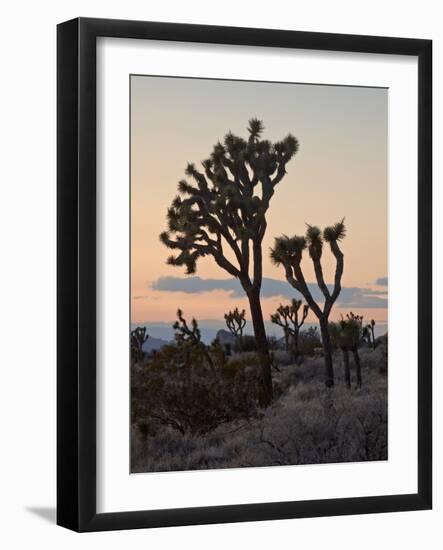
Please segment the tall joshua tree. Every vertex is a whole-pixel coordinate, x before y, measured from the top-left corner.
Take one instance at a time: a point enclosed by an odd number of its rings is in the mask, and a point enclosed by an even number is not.
[[[267,226],[266,215],[276,188],[286,174],[286,165],[298,151],[298,140],[290,134],[276,144],[261,138],[264,127],[259,119],[250,119],[248,129],[248,139],[244,139],[229,132],[222,142],[215,145],[209,158],[203,161],[200,171],[194,164],[188,164],[185,173],[192,182],[185,180],[179,182],[179,195],[175,197],[167,213],[168,229],[160,235],[162,243],[178,253],[167,260],[170,265],[185,266],[188,275],[196,271],[197,261],[202,257],[211,256],[218,265],[230,275],[238,279],[248,298],[263,381],[263,393],[261,401],[265,407],[272,401],[272,383],[270,359],[260,300],[262,277],[262,244]]]
[[[292,344],[291,349],[293,357],[296,359],[299,353],[298,340],[300,328],[302,327],[310,309],[308,305],[304,305],[302,311],[301,319],[299,321],[298,313],[302,305],[302,301],[300,300],[292,299],[291,304],[285,306],[281,305],[277,308],[276,313],[271,315],[271,322],[280,326],[283,328],[285,340],[285,348],[288,352],[290,339],[292,339]]]
[[[230,311],[226,314],[224,316],[226,324],[229,330],[236,340],[241,351],[242,346],[243,330],[245,326],[246,322],[245,315],[246,313],[244,309],[240,312],[237,307],[232,311]]]
[[[328,327],[328,321],[331,310],[341,291],[341,283],[344,267],[344,256],[339,246],[340,241],[345,237],[346,232],[344,219],[334,225],[326,228],[322,231],[316,226],[307,226],[306,236],[295,236],[290,238],[284,235],[275,239],[274,246],[271,250],[271,259],[275,264],[284,266],[287,281],[304,297],[307,303],[319,320],[325,364],[325,383],[328,388],[334,385],[334,375],[330,337]],[[307,247],[312,261],[317,282],[324,298],[323,308],[315,301],[303,274],[301,264],[303,252]],[[330,290],[324,279],[321,261],[323,250],[324,241],[328,242],[336,263],[333,289]]]

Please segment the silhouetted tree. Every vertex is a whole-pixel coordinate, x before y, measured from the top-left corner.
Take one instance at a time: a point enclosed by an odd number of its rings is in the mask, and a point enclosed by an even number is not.
[[[306,236],[295,236],[291,238],[284,235],[275,239],[274,246],[271,250],[271,259],[275,264],[284,266],[287,281],[304,297],[307,303],[319,320],[325,364],[325,382],[327,387],[334,386],[334,376],[331,345],[328,327],[328,320],[332,308],[341,291],[341,282],[344,266],[344,256],[339,246],[339,242],[346,236],[344,219],[333,226],[326,227],[323,232],[317,227],[308,225]],[[317,283],[324,297],[323,309],[315,301],[305,280],[301,266],[303,252],[307,247],[314,267]],[[332,253],[336,260],[336,264],[333,289],[329,289],[324,280],[323,271],[321,261],[324,241],[328,242]]]
[[[352,312],[346,315],[346,324],[345,329],[348,341],[348,346],[353,355],[354,361],[356,366],[357,384],[361,389],[362,383],[361,363],[358,349],[361,345],[363,330],[363,316],[356,315]]]
[[[374,319],[372,319],[370,323],[367,326],[368,331],[370,335],[370,344],[371,344],[373,349],[375,349],[376,345],[375,338],[375,324],[376,324]]]
[[[274,143],[260,138],[264,128],[260,119],[250,119],[248,130],[249,136],[246,140],[229,132],[221,143],[216,144],[210,157],[202,162],[203,170],[198,170],[194,164],[187,164],[186,175],[193,180],[193,185],[185,180],[179,182],[179,195],[173,200],[168,212],[168,230],[161,234],[160,239],[168,248],[177,251],[177,255],[169,257],[168,264],[178,266],[185,266],[187,274],[195,273],[198,259],[210,255],[218,265],[228,273],[239,280],[248,298],[263,381],[262,405],[268,405],[272,399],[272,384],[270,360],[260,300],[262,277],[262,244],[267,226],[266,215],[276,187],[286,175],[286,165],[296,153],[299,145],[297,139],[290,134],[281,141]]]
[[[177,344],[181,349],[184,365],[191,365],[189,358],[197,349],[206,356],[207,363],[213,367],[214,363],[210,351],[211,351],[201,340],[201,333],[196,319],[192,318],[190,327],[185,319],[181,309],[177,309],[177,314],[178,320],[173,325],[173,329],[176,331],[174,337]],[[189,369],[189,377],[191,374],[191,369]],[[218,347],[213,349],[219,349]]]
[[[364,326],[362,330],[362,339],[366,344],[371,345],[371,336],[369,327],[369,323],[368,325]]]
[[[243,330],[245,326],[246,322],[245,315],[246,313],[244,309],[240,312],[237,306],[233,311],[229,311],[228,313],[224,315],[225,321],[228,328],[231,333],[236,339],[240,350],[242,349]]]
[[[175,339],[178,344],[182,344],[187,343],[196,345],[201,343],[201,333],[197,322],[195,318],[192,319],[191,324],[191,329],[188,325],[187,322],[183,316],[183,313],[181,309],[177,309],[177,314],[178,320],[173,324],[173,328],[176,332],[175,335]]]
[[[349,344],[346,331],[346,321],[342,319],[340,322],[330,323],[329,326],[329,331],[332,345],[338,348],[342,351],[343,362],[344,368],[344,376],[346,385],[349,390],[351,387],[350,369],[349,360]]]
[[[349,351],[353,354],[354,361],[356,368],[357,385],[361,388],[362,384],[361,364],[358,349],[361,344],[364,331],[363,328],[363,317],[350,312],[344,320],[343,316],[339,322],[329,324],[329,328],[332,344],[342,350],[345,376],[345,381],[348,388],[351,388],[349,361]]]
[[[288,352],[289,350],[289,339],[290,335],[289,322],[289,311],[290,307],[288,305],[284,306],[280,304],[275,313],[270,315],[271,322],[278,325],[278,326],[282,327],[284,333],[285,345],[285,351]]]
[[[132,330],[130,335],[131,353],[131,357],[134,362],[140,361],[144,356],[143,347],[144,343],[148,340],[149,336],[146,331],[146,327],[137,327],[136,329]]]
[[[302,301],[300,300],[292,299],[291,304],[284,306],[281,303],[275,314],[271,314],[271,322],[280,326],[283,328],[285,340],[285,350],[288,352],[291,348],[291,354],[293,359],[297,359],[299,352],[299,348],[298,344],[299,338],[299,332],[308,314],[309,309],[309,305],[304,305],[302,311],[302,315],[299,322],[298,313],[302,305]],[[290,339],[292,342],[290,348]]]

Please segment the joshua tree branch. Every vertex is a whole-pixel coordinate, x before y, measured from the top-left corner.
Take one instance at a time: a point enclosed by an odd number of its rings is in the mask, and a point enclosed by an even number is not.
[[[215,260],[218,265],[224,269],[233,276],[239,278],[241,277],[241,273],[223,254],[219,252],[214,252],[213,255]]]
[[[330,293],[328,288],[324,280],[323,272],[321,263],[320,258],[315,257],[317,258],[312,258],[312,260],[317,281],[318,285],[324,296],[327,301],[330,297]]]
[[[253,273],[253,286],[256,290],[260,290],[262,282],[262,250],[261,241],[257,242],[255,239],[253,242],[253,260],[254,264]]]
[[[341,291],[341,279],[343,274],[344,268],[344,256],[339,247],[336,241],[331,241],[330,246],[331,250],[336,260],[336,267],[334,281],[334,289],[328,304],[328,310],[329,312],[338,297]]]
[[[308,314],[309,310],[308,306],[304,306],[303,311],[302,318],[298,327],[299,328],[303,325],[306,318]]]
[[[272,180],[272,186],[274,187],[283,179],[286,174],[286,166],[287,162],[283,161],[280,161],[275,177]]]
[[[301,269],[300,262],[293,262],[292,267],[294,275],[298,285],[294,287],[302,294],[309,306],[319,318],[323,314],[320,308],[314,300],[308,286],[307,285],[303,273]],[[287,280],[292,284],[288,278]]]

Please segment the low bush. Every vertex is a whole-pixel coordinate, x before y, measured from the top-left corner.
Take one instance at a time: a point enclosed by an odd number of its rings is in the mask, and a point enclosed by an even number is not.
[[[256,365],[255,354],[252,360],[247,357],[228,360],[221,346],[217,344],[208,348],[200,342],[166,346],[151,359],[132,372],[132,420],[145,435],[156,433],[161,426],[167,426],[183,434],[205,434],[221,424],[241,418],[253,417],[256,413],[260,388],[259,371]]]
[[[322,343],[317,327],[309,327],[308,329],[300,331],[299,336],[299,352],[301,355],[314,356],[315,350],[322,347]]]
[[[146,415],[141,425],[134,423],[132,427],[132,472],[250,467],[297,464],[308,464],[376,460],[386,460],[388,456],[387,441],[387,377],[380,375],[379,362],[382,356],[378,348],[374,351],[367,349],[362,355],[362,366],[365,382],[362,389],[357,389],[354,381],[350,391],[345,386],[340,353],[333,355],[337,381],[332,389],[325,388],[323,382],[324,365],[322,358],[306,358],[302,365],[290,365],[273,373],[274,403],[266,409],[258,410],[254,407],[254,414],[234,415],[229,423],[220,423],[214,429],[197,431],[187,430],[183,435],[179,430],[163,425],[162,429],[152,430],[152,423]],[[244,377],[241,386],[251,380],[250,375],[256,373],[253,353],[231,359],[228,369],[235,380],[239,373]],[[209,409],[201,414],[210,414]],[[239,397],[243,393],[239,387]],[[354,367],[351,361],[352,374]]]
[[[255,337],[251,335],[243,335],[241,345],[239,341],[236,341],[233,346],[234,351],[238,353],[245,352],[250,352],[254,351],[254,353],[257,349]]]

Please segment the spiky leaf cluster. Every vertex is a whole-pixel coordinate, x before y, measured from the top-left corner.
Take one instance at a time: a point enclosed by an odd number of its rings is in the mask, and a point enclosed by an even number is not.
[[[305,250],[307,245],[305,237],[296,235],[291,237],[284,235],[274,239],[274,247],[271,249],[270,254],[271,259],[275,265],[283,265],[295,263],[300,263],[303,251]]]
[[[321,230],[316,226],[312,226],[308,224],[306,234],[306,239],[310,256],[312,260],[320,259],[322,255],[323,243],[323,238]]]
[[[344,218],[332,226],[325,228],[323,232],[323,236],[326,241],[330,243],[337,242],[341,241],[346,235],[346,228],[344,222]]]
[[[322,232],[318,227],[307,224],[306,236],[301,236],[295,235],[291,237],[283,235],[274,239],[274,245],[271,249],[270,254],[271,259],[275,265],[288,265],[301,262],[303,252],[307,247],[312,260],[320,260],[322,256],[323,246],[324,241],[327,241],[331,246],[336,244],[344,238],[346,234],[346,230],[343,217],[341,221],[331,226],[326,227]]]

